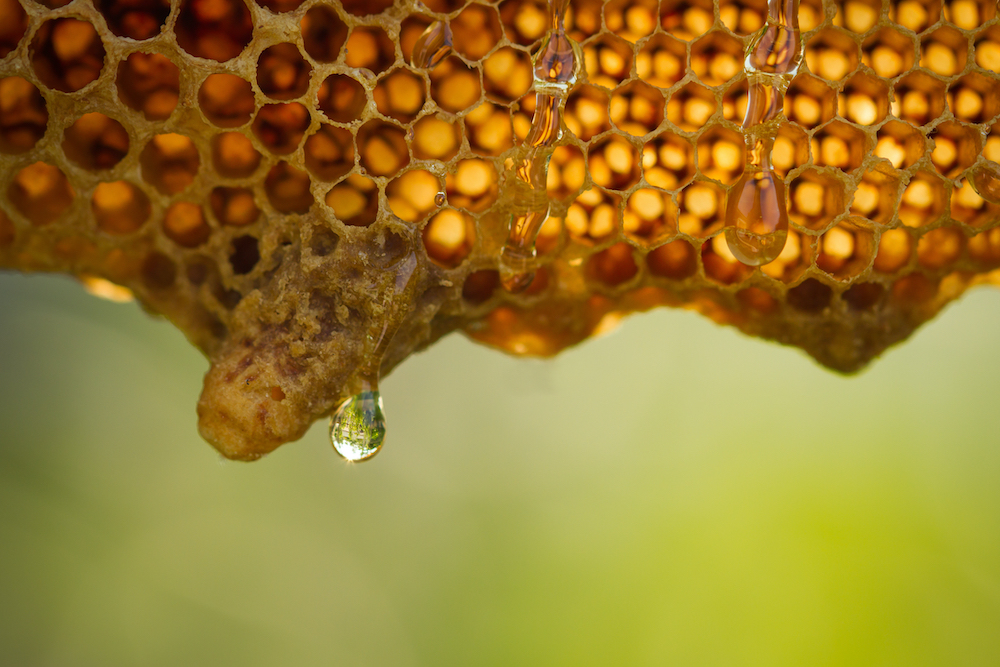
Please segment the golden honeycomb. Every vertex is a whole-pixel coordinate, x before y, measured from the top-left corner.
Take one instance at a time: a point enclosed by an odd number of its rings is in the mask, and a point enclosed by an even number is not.
[[[549,6],[540,0],[68,0],[0,0],[0,268],[73,273],[95,292],[118,298],[129,289],[147,309],[170,318],[211,360],[198,410],[202,435],[228,457],[250,460],[292,440],[358,390],[366,372],[382,373],[456,328],[480,342],[520,355],[550,355],[610,328],[625,314],[662,305],[690,308],[747,333],[800,347],[830,369],[855,372],[973,285],[1000,279],[1000,24],[995,3],[976,0],[801,0],[798,13],[804,60],[788,89],[771,158],[788,192],[789,238],[778,259],[755,269],[735,261],[722,233],[728,192],[742,173],[746,148],[740,125],[748,99],[743,50],[768,15],[762,0],[572,0],[566,19],[567,33],[582,46],[582,71],[564,100],[560,134],[547,170],[548,217],[538,234],[538,270],[528,290],[516,295],[501,288],[498,265],[516,201],[508,186],[536,111],[531,60],[550,27]],[[417,39],[438,21],[450,27],[451,43],[429,68],[409,62]]]

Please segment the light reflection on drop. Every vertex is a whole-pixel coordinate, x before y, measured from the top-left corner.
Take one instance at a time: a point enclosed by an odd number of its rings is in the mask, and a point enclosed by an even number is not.
[[[968,178],[974,190],[985,200],[991,203],[1000,205],[1000,167],[997,163],[983,159],[969,171]]]
[[[424,32],[420,35],[414,45],[411,55],[411,65],[417,68],[432,69],[451,53],[452,43],[452,32],[447,22],[435,21],[426,28]]]

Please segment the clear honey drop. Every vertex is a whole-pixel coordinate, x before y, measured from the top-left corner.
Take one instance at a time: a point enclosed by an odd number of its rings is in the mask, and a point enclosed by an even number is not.
[[[447,22],[435,21],[426,28],[424,32],[420,35],[414,45],[411,56],[411,65],[417,68],[432,69],[451,53],[452,43],[452,32]]]

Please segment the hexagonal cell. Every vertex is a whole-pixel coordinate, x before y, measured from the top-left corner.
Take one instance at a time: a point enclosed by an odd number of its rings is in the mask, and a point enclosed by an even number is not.
[[[815,29],[825,20],[825,12],[821,0],[800,0],[798,16],[800,31],[805,32]]]
[[[644,145],[642,159],[645,180],[651,185],[667,190],[671,190],[684,186],[693,178],[695,171],[694,149],[690,141],[671,132],[662,132]]]
[[[172,260],[164,254],[155,251],[149,253],[143,261],[141,269],[141,277],[144,285],[151,290],[164,290],[170,288],[176,280],[177,274],[177,269]]]
[[[259,245],[258,241],[255,237],[248,235],[233,238],[231,245],[232,251],[229,257],[229,262],[234,275],[245,275],[250,273],[255,267],[260,259]]]
[[[720,0],[719,7],[720,19],[724,26],[737,35],[744,36],[750,35],[762,27],[767,16],[767,2],[760,0]]]
[[[473,304],[479,305],[490,299],[500,284],[498,271],[492,270],[481,270],[470,273],[466,278],[462,288],[462,295],[463,299]]]
[[[912,69],[915,61],[916,45],[912,37],[890,27],[884,27],[865,40],[862,48],[863,52],[862,61],[867,65],[872,68],[879,77],[890,79]]]
[[[872,310],[881,299],[885,292],[884,287],[877,283],[866,282],[864,283],[857,283],[851,287],[842,294],[842,298],[851,310],[858,311]]]
[[[362,17],[381,13],[393,5],[393,0],[341,0],[341,4],[346,12],[354,16]]]
[[[509,113],[511,125],[513,128],[514,136],[518,142],[523,143],[531,131],[534,120],[534,116],[537,108],[538,96],[534,94],[528,94],[523,97],[512,105]],[[498,105],[494,105],[495,107],[502,108]]]
[[[808,278],[797,286],[789,289],[786,298],[788,305],[797,310],[808,313],[819,313],[827,308],[832,298],[833,293],[831,288],[827,285],[814,278]]]
[[[681,190],[677,197],[678,205],[678,231],[693,237],[706,237],[710,236],[722,228],[725,216],[726,192],[722,187],[710,182],[697,180]]]
[[[671,94],[667,104],[667,119],[683,131],[694,132],[705,126],[710,118],[716,111],[717,107],[715,97],[710,90],[694,82],[689,82]]]
[[[109,169],[118,163],[128,153],[129,139],[127,132],[119,122],[100,113],[93,112],[82,116],[65,130],[62,148],[68,158],[87,170],[100,170]]]
[[[695,274],[697,270],[697,253],[692,245],[684,239],[678,239],[662,245],[652,250],[646,257],[647,265],[652,275],[675,280],[682,280]]]
[[[847,0],[843,5],[842,9],[838,6],[838,14],[834,22],[840,25],[838,19],[842,19],[842,25],[852,32],[859,34],[863,34],[874,27],[878,21],[881,8],[881,0]]]
[[[959,120],[971,123],[981,123],[993,119],[1000,111],[1000,87],[995,80],[987,77],[977,72],[973,72],[962,77],[950,85],[948,91],[948,104],[954,114]]]
[[[486,102],[468,114],[464,120],[467,130],[470,147],[475,154],[490,156],[497,155],[513,146],[513,131],[510,111],[505,107]]]
[[[824,230],[834,218],[845,212],[847,207],[844,195],[844,186],[841,180],[828,173],[809,169],[798,175],[789,185],[789,220],[811,230]]]
[[[357,26],[351,31],[345,46],[345,63],[349,67],[366,68],[377,75],[389,68],[395,62],[395,48],[392,41],[381,27],[373,26]]]
[[[772,148],[771,157],[772,164],[776,172],[783,178],[793,169],[806,164],[810,158],[810,143],[805,131],[793,124],[782,124],[779,128]]]
[[[933,224],[945,210],[946,202],[946,186],[939,176],[931,172],[923,171],[918,171],[913,176],[903,192],[898,212],[899,219],[904,224],[910,227],[920,227]]]
[[[618,243],[591,256],[587,261],[586,272],[589,278],[610,287],[616,287],[631,280],[639,271],[635,261],[632,247],[625,243]]]
[[[179,69],[167,58],[159,54],[131,53],[127,59],[119,63],[116,82],[119,97],[124,104],[141,113],[150,121],[164,120],[170,116],[178,103],[179,95]]]
[[[215,187],[210,194],[209,201],[211,209],[217,221],[222,225],[239,227],[251,224],[257,220],[260,214],[260,210],[255,202],[252,190],[241,187]]]
[[[569,96],[565,106],[564,119],[571,132],[583,141],[588,141],[595,136],[611,129],[609,112],[610,104],[610,94],[603,88],[587,84],[576,87]]]
[[[33,225],[42,226],[55,222],[63,214],[73,201],[76,194],[61,169],[43,162],[36,162],[21,169],[13,178],[7,190],[8,201]]]
[[[26,33],[28,25],[27,15],[17,0],[0,0],[0,15],[4,16],[4,20],[0,25],[0,58],[4,57],[14,50]]]
[[[829,81],[840,81],[856,70],[860,61],[857,45],[848,32],[838,28],[826,28],[816,33],[808,42],[805,49],[805,62],[812,73]]]
[[[662,0],[660,10],[660,23],[664,31],[678,38],[688,41],[694,40],[710,31],[714,23],[714,15],[712,3],[706,0]]]
[[[1000,214],[1000,206],[988,203],[976,192],[969,181],[965,180],[960,187],[956,188],[952,191],[950,215],[954,219],[971,227],[980,227],[991,223],[997,219]]]
[[[583,46],[584,63],[590,84],[599,85],[612,90],[628,78],[633,65],[634,57],[631,45],[623,39],[613,35],[601,35],[586,42]]]
[[[982,149],[982,136],[979,131],[954,121],[945,121],[935,127],[932,135],[934,142],[934,149],[931,155],[931,160],[935,168],[941,175],[952,178],[971,166],[976,160]]]
[[[275,13],[286,13],[295,10],[302,4],[303,0],[255,0],[258,5]]]
[[[920,264],[929,269],[935,270],[945,268],[959,259],[965,247],[965,238],[961,231],[954,228],[942,227],[927,231],[919,240],[917,247],[917,257]]]
[[[224,178],[246,178],[255,172],[261,162],[261,156],[247,137],[237,132],[227,132],[215,136],[212,141],[212,152],[214,169]]]
[[[176,24],[174,29],[178,46],[192,56],[224,62],[238,56],[253,38],[253,27],[250,13],[243,0],[182,0]]]
[[[363,86],[356,79],[344,74],[333,74],[325,79],[318,92],[318,108],[332,121],[342,123],[349,123],[360,118],[367,104],[367,95]]]
[[[48,118],[45,100],[34,85],[20,77],[13,76],[0,79],[0,152],[11,154],[22,153],[32,148],[45,134]]]
[[[298,169],[282,161],[274,165],[267,174],[264,185],[266,195],[272,207],[280,213],[306,213],[315,201],[311,192],[311,183],[307,172]]]
[[[154,186],[157,190],[166,195],[176,194],[187,188],[194,180],[200,164],[199,154],[193,141],[187,135],[167,134],[155,135],[144,148],[139,158],[143,179]]]
[[[837,112],[837,94],[830,86],[818,78],[805,74],[800,74],[795,77],[790,85],[785,97],[784,111],[787,117],[804,128],[812,128],[829,121]]]
[[[987,20],[996,14],[996,10],[990,10],[988,4],[984,2],[980,3],[975,0],[946,0],[943,8],[945,19],[962,30],[974,30]]]
[[[63,92],[76,92],[97,79],[101,72],[106,52],[102,41],[96,30],[89,22],[73,18],[58,18],[44,22],[33,36],[29,50],[32,66],[38,78],[46,87]]]
[[[603,0],[576,0],[573,4],[570,35],[577,41],[581,42],[602,30]]]
[[[944,25],[921,38],[921,49],[920,66],[929,70],[941,76],[949,77],[959,73],[965,68],[967,56],[968,41],[966,37],[953,28]]]
[[[549,29],[549,8],[548,3],[541,0],[504,0],[499,7],[500,18],[507,38],[514,43],[524,46],[530,45],[543,37]]]
[[[477,70],[468,66],[457,57],[451,56],[441,61],[431,72],[431,97],[442,109],[453,113],[460,114],[470,109],[481,98],[480,74]]]
[[[746,79],[742,78],[732,83],[724,89],[722,100],[722,115],[724,119],[728,120],[741,125],[746,113],[748,101],[748,83]]]
[[[118,36],[139,40],[147,39],[159,34],[165,22],[170,10],[170,4],[168,0],[139,0],[125,4],[114,3],[108,0],[94,0],[94,6],[102,14],[111,32]]]
[[[621,211],[622,205],[622,196],[595,187],[582,192],[570,206],[567,211],[564,223],[570,237],[574,240],[589,244],[607,239],[616,235],[621,227],[622,219]]]
[[[908,123],[891,119],[879,129],[874,154],[889,161],[895,169],[907,169],[926,154],[927,144],[925,135]]]
[[[487,160],[477,159],[467,159],[458,162],[453,173],[446,174],[446,190],[448,203],[455,208],[465,209],[474,213],[482,212],[490,208],[497,201],[499,177],[493,164]]]
[[[881,122],[889,112],[889,93],[887,84],[879,79],[863,73],[858,73],[851,77],[843,88],[838,98],[838,111],[839,115],[860,125],[871,125]]]
[[[102,182],[96,186],[91,199],[91,209],[100,230],[113,235],[125,235],[135,232],[144,224],[151,214],[151,204],[145,193],[129,181]]]
[[[413,136],[411,142],[411,148],[416,159],[435,159],[445,161],[449,160],[456,155],[462,143],[462,125],[450,123],[443,119],[435,116],[424,116],[413,127]],[[510,136],[510,125],[508,120],[506,126],[508,141]]]
[[[982,232],[968,239],[967,244],[969,255],[973,260],[988,267],[993,267],[1000,264],[1000,228],[995,228]]]
[[[876,247],[874,232],[867,226],[863,218],[851,218],[828,230],[819,240],[816,261],[817,267],[841,281],[848,281],[862,274],[873,263]]]
[[[484,85],[488,98],[502,104],[509,104],[527,93],[533,82],[533,76],[531,60],[528,54],[510,47],[503,47],[489,56],[483,63],[483,75]]]
[[[404,129],[390,122],[378,120],[371,120],[360,128],[357,135],[357,144],[361,167],[366,170],[369,174],[377,176],[387,176],[400,172],[409,162],[409,154],[406,143],[406,134]]]
[[[751,269],[739,262],[730,250],[723,234],[719,234],[701,246],[701,258],[706,278],[711,281],[723,285],[728,285],[741,282],[749,275]]]
[[[650,188],[642,188],[633,192],[627,200],[622,219],[622,227],[626,236],[642,245],[653,246],[676,234],[677,230],[677,207],[668,193]]]
[[[859,129],[839,120],[834,120],[815,132],[813,139],[813,154],[817,165],[833,166],[848,172],[860,167],[869,150],[867,144],[867,135]]]
[[[290,43],[281,43],[269,47],[262,52],[257,62],[257,83],[262,92],[270,98],[278,100],[291,100],[302,96],[308,88],[311,66],[306,62],[296,46]]]
[[[661,34],[656,34],[644,43],[636,54],[636,77],[652,85],[662,88],[668,88],[685,76],[687,62],[686,45],[669,35]]]
[[[611,0],[604,5],[605,24],[608,30],[630,42],[634,43],[651,34],[657,26],[658,20],[658,2],[654,0]]]
[[[423,231],[423,241],[428,257],[436,264],[449,269],[458,267],[468,255],[475,241],[475,223],[472,217],[467,214],[451,209],[444,209],[438,213],[428,222]]]
[[[566,145],[556,147],[550,160],[547,176],[547,191],[550,200],[565,200],[572,201],[582,189],[587,175],[586,157],[576,145]]]
[[[296,102],[264,105],[258,112],[252,124],[252,131],[267,149],[274,154],[283,155],[294,152],[300,144],[311,121],[309,112],[304,105]]]
[[[407,222],[418,222],[438,208],[440,199],[439,195],[443,190],[439,177],[429,171],[420,169],[414,169],[406,172],[388,183],[386,190],[388,205],[393,214]]]
[[[188,248],[196,247],[204,243],[210,235],[211,230],[205,218],[201,207],[193,202],[181,201],[173,204],[165,211],[163,221],[163,229],[166,236],[179,245]]]
[[[347,40],[348,28],[336,11],[331,6],[323,5],[315,5],[308,10],[302,18],[300,26],[304,48],[308,55],[318,62],[332,62],[338,59]]]
[[[856,190],[849,210],[852,215],[861,216],[881,225],[889,224],[895,214],[900,195],[900,176],[893,170],[881,164],[863,173]]]
[[[250,120],[255,110],[255,98],[250,83],[235,75],[223,73],[209,75],[200,88],[198,95],[199,106],[208,120],[219,127],[229,128],[241,126]]]
[[[763,273],[777,280],[790,284],[798,281],[812,262],[817,253],[815,246],[816,237],[800,234],[793,230],[789,230],[785,244],[778,257],[760,267]]]
[[[665,103],[662,93],[658,90],[640,81],[634,81],[616,89],[610,100],[610,117],[615,126],[622,131],[637,137],[642,137],[657,129],[663,119]]]
[[[470,60],[479,60],[487,54],[497,45],[503,34],[501,27],[499,14],[495,8],[478,4],[470,4],[450,21],[453,37],[453,47],[455,51]]]
[[[905,75],[894,84],[894,101],[892,107],[893,115],[919,126],[925,125],[931,121],[940,118],[944,110],[946,101],[946,85],[942,82],[921,71],[915,71]]]
[[[939,20],[941,12],[941,0],[904,0],[897,3],[889,3],[889,18],[903,27],[918,33],[922,31]]]
[[[692,70],[701,82],[708,86],[713,87],[721,85],[729,81],[742,72],[743,68],[742,63],[744,55],[743,43],[723,30],[717,30],[711,32],[695,41],[691,47],[690,61]]]
[[[307,169],[315,175],[321,181],[333,182],[341,178],[351,171],[355,165],[354,135],[348,130],[330,125],[323,125],[305,141],[304,156]]]
[[[618,136],[611,136],[600,140],[590,147],[588,151],[588,168],[594,183],[612,190],[627,190],[640,180],[641,162],[638,152],[632,144]]]
[[[371,179],[360,174],[354,173],[333,187],[326,196],[326,204],[331,207],[337,218],[347,225],[354,226],[368,226],[376,221],[379,208],[379,192],[377,184]]]
[[[713,127],[700,136],[697,143],[698,166],[702,174],[706,177],[726,183],[732,182],[743,171],[745,162],[745,144],[743,136],[732,129],[721,127]]]
[[[1000,26],[994,25],[980,33],[975,42],[975,47],[974,51],[976,64],[985,70],[993,72],[1000,72]]]

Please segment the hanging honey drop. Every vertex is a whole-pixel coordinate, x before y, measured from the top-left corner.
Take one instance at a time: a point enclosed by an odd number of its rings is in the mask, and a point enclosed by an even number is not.
[[[411,56],[411,64],[417,68],[431,69],[441,62],[451,52],[452,44],[452,32],[447,22],[436,21],[427,27],[419,37],[414,45]]]
[[[968,178],[970,183],[975,191],[985,200],[993,204],[1000,204],[1000,165],[992,161],[984,160],[978,163],[970,170]]]

